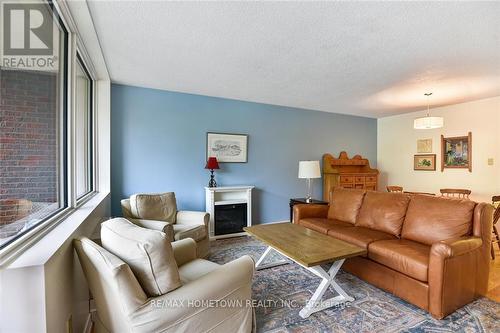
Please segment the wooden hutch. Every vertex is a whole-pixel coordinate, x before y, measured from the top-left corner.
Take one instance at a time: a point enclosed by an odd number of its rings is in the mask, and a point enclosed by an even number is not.
[[[324,154],[323,159],[323,201],[329,201],[331,190],[336,187],[373,190],[377,190],[379,170],[370,168],[368,159],[363,158],[359,155],[355,155],[351,160],[345,151],[342,151],[337,159],[330,154]]]

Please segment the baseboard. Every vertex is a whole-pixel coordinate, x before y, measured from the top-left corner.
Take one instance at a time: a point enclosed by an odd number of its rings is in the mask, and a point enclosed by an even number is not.
[[[210,237],[209,238],[210,241],[214,241],[220,239],[232,238],[236,237],[247,236],[249,235],[245,232],[238,232],[240,233],[235,233],[223,235],[219,235]]]
[[[275,221],[264,223],[265,224],[269,224],[284,223],[288,223],[291,221],[287,220],[282,220],[280,221]]]

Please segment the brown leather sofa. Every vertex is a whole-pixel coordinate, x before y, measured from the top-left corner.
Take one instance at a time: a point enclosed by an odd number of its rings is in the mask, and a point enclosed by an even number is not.
[[[493,207],[489,204],[470,201],[418,195],[412,195],[337,188],[332,192],[330,205],[294,205],[294,222],[314,230],[359,246],[367,249],[367,255],[346,260],[343,269],[431,313],[433,317],[440,319],[487,292]]]

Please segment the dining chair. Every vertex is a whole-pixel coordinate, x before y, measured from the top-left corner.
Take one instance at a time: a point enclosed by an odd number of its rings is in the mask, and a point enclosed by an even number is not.
[[[454,198],[469,199],[469,195],[471,194],[471,190],[465,189],[440,189],[441,196],[446,197]]]
[[[411,195],[422,195],[431,196],[435,196],[435,194],[434,193],[424,192],[416,192],[404,191],[403,193]]]
[[[497,224],[500,219],[500,195],[498,196],[493,196],[492,198],[492,202],[495,207],[496,205],[496,208],[494,212],[493,221],[492,239],[491,252],[492,259],[495,260],[495,252],[494,245],[497,244],[500,250],[500,233],[499,233]]]
[[[388,192],[403,192],[403,187],[399,186],[388,186],[386,187]]]

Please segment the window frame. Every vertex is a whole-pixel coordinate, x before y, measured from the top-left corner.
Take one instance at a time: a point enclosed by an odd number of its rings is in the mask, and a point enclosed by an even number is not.
[[[32,227],[18,233],[15,237],[0,245],[0,257],[19,247],[30,240],[37,232],[47,227],[47,225],[65,215],[69,207],[69,200],[68,181],[69,177],[68,158],[68,137],[69,89],[70,75],[69,71],[70,51],[69,45],[70,41],[70,33],[58,11],[56,10],[52,1],[45,1],[45,3],[50,9],[56,21],[62,35],[63,47],[62,53],[64,56],[64,62],[62,67],[61,82],[58,82],[57,93],[58,104],[57,116],[58,122],[57,127],[60,134],[57,139],[59,146],[57,153],[57,158],[58,172],[57,176],[58,180],[58,202],[60,207],[45,217]]]
[[[72,18],[66,7],[51,0],[42,0],[50,9],[57,24],[64,36],[64,48],[62,53],[66,59],[62,67],[64,72],[61,76],[62,90],[58,90],[58,100],[60,104],[58,128],[61,134],[57,140],[61,147],[58,153],[58,166],[63,172],[58,175],[59,181],[58,187],[59,191],[58,200],[62,200],[61,207],[40,221],[31,228],[20,233],[10,240],[2,245],[0,249],[0,268],[4,267],[17,258],[70,216],[99,193],[98,187],[98,168],[97,111],[98,102],[97,87],[97,79],[93,65],[77,32]],[[90,184],[91,190],[77,199],[75,185],[75,123],[74,119],[75,111],[75,66],[79,54],[83,67],[91,80],[91,87],[90,92],[91,98],[91,119],[89,128],[92,153],[90,157]]]
[[[76,184],[74,193],[76,200],[76,207],[87,201],[96,191],[96,182],[95,171],[96,167],[95,162],[96,143],[95,136],[96,131],[95,128],[95,109],[96,105],[95,100],[95,86],[96,86],[94,77],[89,70],[82,54],[81,47],[76,47],[75,66],[80,65],[84,72],[87,76],[90,84],[88,105],[90,109],[89,111],[88,132],[89,139],[88,146],[88,159],[89,157],[88,166],[89,167],[88,174],[88,180],[89,190],[80,196],[78,197],[76,193]],[[76,74],[74,81],[75,83],[74,96],[75,103],[73,108],[76,116]],[[76,167],[75,167],[73,176],[76,181]],[[75,130],[75,134],[74,139],[76,139],[76,121],[74,122]],[[76,151],[76,144],[75,146],[75,153]]]

